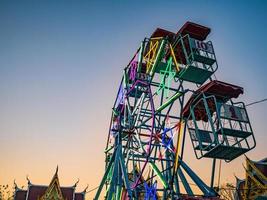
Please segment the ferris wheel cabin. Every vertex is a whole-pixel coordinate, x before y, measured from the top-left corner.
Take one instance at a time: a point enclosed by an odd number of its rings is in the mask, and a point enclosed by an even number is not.
[[[158,28],[154,31],[150,37],[145,39],[140,50],[141,54],[143,54],[142,59],[137,62],[138,68],[138,73],[148,74],[152,77],[154,73],[160,73],[165,71],[168,66],[168,60],[172,57],[172,69],[175,69],[176,76],[181,80],[187,81],[198,84],[202,84],[210,78],[211,76],[218,68],[215,54],[212,43],[211,41],[205,41],[210,32],[210,28],[191,22],[186,22],[178,32],[174,33],[164,29]]]
[[[217,69],[216,57],[215,54],[212,43],[211,41],[205,41],[210,32],[210,28],[197,24],[190,22],[186,22],[182,27],[177,33],[179,38],[176,45],[174,49],[177,61],[183,65],[182,70],[179,71],[178,77],[183,80],[199,84],[203,84]]]
[[[183,116],[187,121],[187,125],[195,153],[198,159],[205,157],[223,159],[227,161],[230,161],[254,148],[256,144],[252,129],[245,106],[243,102],[234,103],[232,99],[237,97],[241,94],[243,94],[243,88],[230,84],[218,81],[212,81],[197,90],[191,97],[187,103],[183,111]]]

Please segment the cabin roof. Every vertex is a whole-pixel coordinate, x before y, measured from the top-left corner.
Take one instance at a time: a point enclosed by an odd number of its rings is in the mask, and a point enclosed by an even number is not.
[[[244,91],[242,87],[231,84],[216,80],[214,80],[204,85],[194,92],[187,102],[182,112],[183,117],[187,118],[190,114],[190,106],[195,102],[201,98],[201,96],[200,94],[210,95],[214,95],[218,101],[219,100],[225,102],[232,98],[237,98],[241,93],[242,95]],[[203,115],[206,115],[204,112]]]

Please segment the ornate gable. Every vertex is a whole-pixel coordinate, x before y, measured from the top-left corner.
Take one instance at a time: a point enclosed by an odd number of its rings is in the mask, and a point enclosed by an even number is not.
[[[52,180],[47,189],[42,197],[37,200],[66,200],[63,197],[63,196],[60,186],[57,171],[58,173],[58,167],[56,171],[56,172]]]
[[[26,190],[19,189],[16,183],[14,182],[15,193],[14,194],[14,200],[85,200],[85,196],[87,187],[85,188],[83,192],[76,193],[75,190],[79,180],[72,186],[66,187],[61,187],[59,182],[58,173],[58,166],[56,170],[56,171],[49,185],[38,185],[32,184],[28,177],[27,176],[28,184],[28,189]]]

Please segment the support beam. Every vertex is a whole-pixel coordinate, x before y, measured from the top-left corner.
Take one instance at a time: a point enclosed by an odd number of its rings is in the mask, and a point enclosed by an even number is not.
[[[168,184],[164,177],[163,176],[158,168],[153,162],[149,162],[150,165],[159,178],[165,189],[168,188]]]
[[[170,99],[163,104],[157,109],[156,108],[156,113],[160,112],[172,103],[177,99],[183,95],[185,94],[182,92],[177,92],[177,93],[173,95]]]
[[[216,162],[216,158],[213,159],[212,168],[211,180],[210,187],[213,188],[214,186],[214,182],[215,174]]]
[[[110,170],[114,164],[114,162],[116,154],[116,150],[115,150],[111,158],[111,160],[110,160],[107,168],[101,182],[96,194],[94,200],[98,200],[101,192],[103,188],[105,182],[106,182],[108,174],[109,174]]]

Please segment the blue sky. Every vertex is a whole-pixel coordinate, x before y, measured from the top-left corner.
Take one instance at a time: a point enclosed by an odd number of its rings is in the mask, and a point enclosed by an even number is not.
[[[70,184],[80,177],[81,181],[81,188],[87,184],[94,187],[103,174],[104,162],[104,149],[111,110],[123,69],[138,47],[143,38],[150,35],[156,27],[161,27],[176,32],[183,23],[189,20],[212,28],[209,39],[213,42],[219,66],[216,76],[221,80],[245,87],[245,93],[241,99],[247,103],[262,99],[267,97],[266,69],[267,57],[267,26],[266,1],[143,1],[54,1],[0,1],[0,111],[0,157],[6,160],[0,169],[1,182],[9,182],[16,178],[20,184],[26,184],[25,175],[29,174],[36,182],[48,182],[57,164],[60,166],[63,184]],[[267,129],[265,115],[267,108],[267,103],[262,103],[248,108],[258,144],[255,150],[248,154],[257,161],[266,155],[267,150],[264,144],[267,138],[265,131]],[[242,166],[243,158],[239,158],[231,164],[225,166],[225,180],[230,180],[234,173],[242,175]],[[192,148],[189,144],[188,157],[193,162]],[[234,165],[240,169],[231,171]],[[208,179],[208,175],[203,174],[204,179]]]

